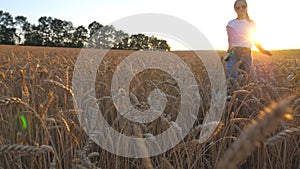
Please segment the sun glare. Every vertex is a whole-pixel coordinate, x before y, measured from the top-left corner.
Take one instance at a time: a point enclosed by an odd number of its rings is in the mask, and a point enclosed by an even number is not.
[[[262,46],[267,49],[271,50],[282,49],[295,49],[300,48],[300,43],[295,43],[295,41],[290,40],[295,38],[300,35],[300,34],[295,32],[299,32],[299,25],[295,24],[295,16],[296,16],[295,12],[298,11],[296,5],[291,5],[297,1],[288,0],[286,4],[290,4],[288,9],[284,8],[282,3],[271,1],[266,0],[266,1],[248,1],[249,7],[248,11],[251,18],[256,22],[256,26],[255,39],[261,42]],[[265,7],[270,7],[267,11]]]

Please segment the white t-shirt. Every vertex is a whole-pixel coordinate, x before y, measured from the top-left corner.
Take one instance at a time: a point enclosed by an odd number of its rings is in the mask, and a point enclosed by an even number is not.
[[[245,19],[241,20],[237,19],[232,19],[234,20],[229,21],[226,27],[228,38],[229,47],[245,47],[250,48],[252,47],[253,39],[253,34],[255,30],[256,25],[254,21],[249,22],[249,21]]]

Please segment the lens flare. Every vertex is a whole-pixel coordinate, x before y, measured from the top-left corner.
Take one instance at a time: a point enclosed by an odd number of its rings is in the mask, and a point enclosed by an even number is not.
[[[19,118],[21,122],[21,125],[22,129],[27,129],[28,125],[26,117],[22,114],[20,116],[19,114]]]

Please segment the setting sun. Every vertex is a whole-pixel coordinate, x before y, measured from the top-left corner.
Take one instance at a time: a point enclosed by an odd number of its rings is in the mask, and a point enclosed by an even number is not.
[[[256,29],[255,38],[262,43],[265,48],[272,49],[296,49],[300,47],[299,34],[300,36],[299,29],[299,25],[294,24],[296,20],[295,16],[299,16],[300,15],[295,13],[298,11],[298,5],[295,4],[296,0],[290,0],[280,3],[268,0],[263,1],[259,1],[249,0],[248,3],[249,7],[248,11],[250,16],[256,23]],[[294,39],[298,39],[297,41]]]

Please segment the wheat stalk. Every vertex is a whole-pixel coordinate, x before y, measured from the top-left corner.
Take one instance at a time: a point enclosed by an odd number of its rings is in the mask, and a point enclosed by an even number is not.
[[[68,123],[65,118],[61,115],[58,116],[61,118],[62,122],[64,125],[68,133],[70,133],[71,129],[70,131],[70,127]]]
[[[21,100],[20,98],[12,97],[4,97],[0,98],[0,104],[6,104],[4,105],[15,104],[20,104],[24,106],[30,110],[33,114],[41,120],[42,120],[36,111],[30,106],[26,103]]]
[[[81,151],[76,151],[76,152],[80,158],[80,161],[84,163],[83,164],[87,165],[89,169],[90,168],[95,168],[91,161],[90,160],[87,156],[87,155],[85,154]]]
[[[53,101],[54,97],[54,92],[50,91],[49,93],[49,97],[45,106],[43,107],[45,107],[43,113],[46,114],[48,112],[49,108]]]
[[[238,122],[247,123],[251,122],[251,119],[247,118],[234,118],[230,120],[230,123],[234,123]]]
[[[97,152],[92,152],[88,154],[88,158],[90,159],[94,157],[100,156],[101,155]]]
[[[74,96],[72,89],[67,86],[63,85],[63,84],[53,80],[45,80],[46,83],[50,83],[55,85],[56,86],[57,86],[61,88],[68,92],[71,96]]]
[[[288,117],[288,116],[291,111],[288,107],[295,99],[295,97],[292,97],[277,103],[273,103],[268,107],[264,109],[265,110],[261,112],[261,116],[257,120],[253,121],[253,125],[246,129],[241,135],[238,140],[233,143],[229,149],[225,152],[223,157],[218,164],[217,168],[221,169],[225,168],[236,169],[245,158],[253,151],[255,147],[259,145],[272,130],[277,126],[278,122]]]
[[[53,152],[53,148],[51,146],[43,145],[39,147],[31,146],[21,145],[15,144],[11,144],[13,145],[1,145],[0,148],[0,154],[13,153],[25,154],[26,156],[27,154],[30,155],[37,154],[45,152]]]
[[[34,117],[38,118],[38,119],[42,125],[42,129],[43,128],[45,132],[49,139],[50,137],[50,135],[47,129],[46,130],[46,126],[45,122],[37,112],[31,107],[26,103],[23,102],[20,98],[10,97],[4,97],[6,98],[1,98],[0,100],[0,104],[6,104],[4,105],[11,104],[20,104],[24,106],[30,110],[34,116]],[[57,158],[58,160],[58,156],[56,152],[55,147],[53,151],[52,149],[52,151],[56,159]],[[52,139],[50,139],[51,144],[54,145],[54,143]],[[59,160],[59,162],[58,161],[60,167],[61,165]]]
[[[300,127],[296,127],[298,128],[292,128],[284,130],[267,139],[264,143],[266,145],[273,145],[277,143],[287,139],[293,136],[298,135],[300,134]]]
[[[56,169],[56,161],[54,157],[53,160],[50,164],[50,167],[48,168],[52,169]]]
[[[94,141],[93,142],[92,137],[95,137],[93,136],[89,137],[85,144],[85,146],[84,146],[82,151],[85,155],[86,154],[89,152]]]
[[[236,72],[242,64],[244,62],[241,60],[233,67],[232,72]]]
[[[213,122],[209,122],[204,124],[199,125],[192,130],[189,134],[187,138],[187,140],[192,140],[195,136],[199,134],[199,133],[203,128],[212,126],[212,127],[216,128],[214,132],[211,135],[205,142],[205,143],[209,141],[209,140],[220,132],[223,126],[223,123],[222,122],[214,121]],[[215,127],[216,126],[218,127]]]
[[[23,93],[25,97],[24,98],[25,102],[29,104],[30,100],[30,96],[28,88],[25,81],[25,70],[21,70],[20,73],[21,73],[22,81],[22,95]]]

